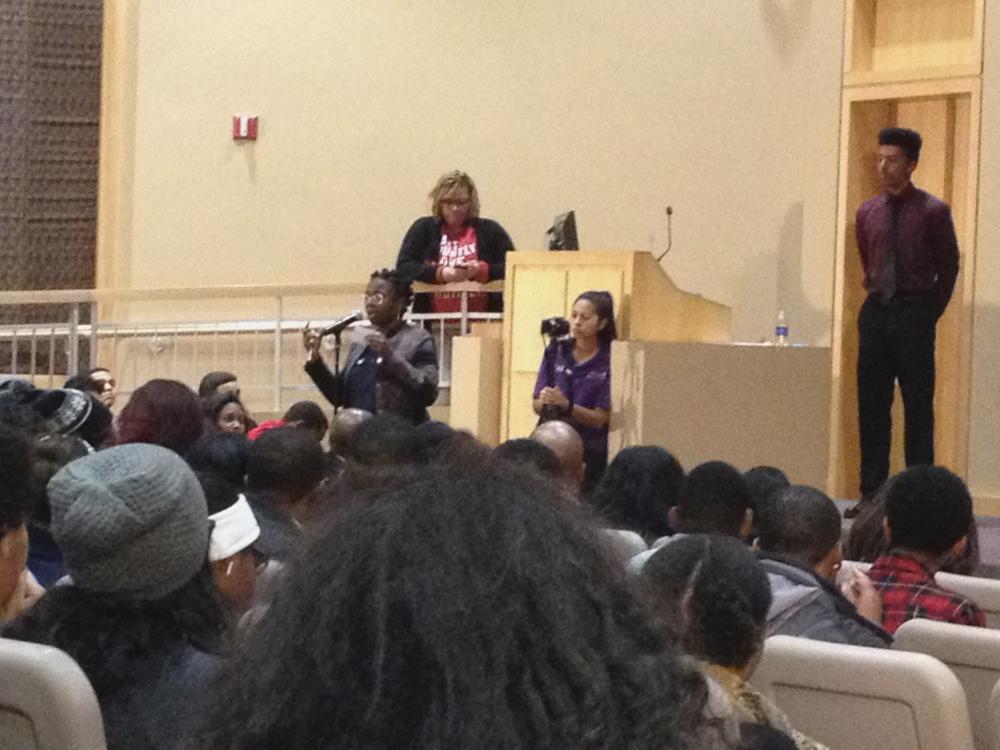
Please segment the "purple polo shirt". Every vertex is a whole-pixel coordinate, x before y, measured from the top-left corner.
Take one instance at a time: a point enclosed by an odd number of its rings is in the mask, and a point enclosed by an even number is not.
[[[536,381],[532,398],[537,398],[544,387],[557,386],[574,404],[585,408],[611,410],[610,379],[610,343],[604,343],[592,358],[578,365],[572,354],[572,340],[561,345],[554,352],[551,346],[546,348]],[[584,446],[586,463],[593,463],[594,459],[607,461],[608,428],[597,429],[580,425],[568,419],[581,436]],[[550,368],[554,373],[554,382],[549,382]],[[549,367],[554,357],[554,368]]]
[[[864,286],[870,293],[881,294],[884,277],[885,249],[888,215],[891,210],[897,211],[896,295],[926,294],[940,313],[946,307],[954,288],[959,266],[959,250],[950,210],[947,204],[911,184],[897,196],[882,194],[866,201],[858,210],[856,220],[856,237],[864,272]]]

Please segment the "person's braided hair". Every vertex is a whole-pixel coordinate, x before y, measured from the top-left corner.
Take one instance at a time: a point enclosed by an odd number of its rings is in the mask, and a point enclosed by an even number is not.
[[[742,668],[749,663],[762,644],[767,613],[771,603],[771,592],[766,572],[749,548],[734,538],[718,535],[692,535],[667,544],[651,558],[643,568],[643,575],[654,594],[659,598],[665,614],[674,620],[676,631],[692,655],[723,667]]]
[[[396,298],[403,301],[402,311],[405,312],[409,307],[413,300],[414,293],[412,287],[412,282],[395,270],[385,268],[374,271],[371,275],[370,279],[380,279],[389,282],[392,286]]]

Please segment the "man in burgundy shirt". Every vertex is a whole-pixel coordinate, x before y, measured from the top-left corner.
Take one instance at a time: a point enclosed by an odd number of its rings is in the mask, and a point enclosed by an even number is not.
[[[882,596],[882,625],[892,634],[908,619],[923,618],[979,627],[985,626],[985,616],[975,603],[961,595],[938,586],[933,576],[945,561],[961,555],[967,542],[972,516],[972,501],[965,482],[944,467],[918,466],[908,469],[893,479],[887,490],[885,527],[889,542],[889,552],[876,559],[869,572],[870,579]]]
[[[959,252],[949,205],[913,185],[910,178],[918,162],[922,140],[917,132],[899,127],[880,130],[877,165],[883,193],[863,203],[857,212],[856,233],[868,296],[859,313],[859,348],[857,378],[861,458],[860,485],[862,501],[869,499],[889,475],[891,409],[895,380],[899,382],[904,404],[906,466],[934,463],[934,432],[935,342],[936,324],[949,302],[958,272]],[[851,517],[860,511],[861,502],[844,514]]]

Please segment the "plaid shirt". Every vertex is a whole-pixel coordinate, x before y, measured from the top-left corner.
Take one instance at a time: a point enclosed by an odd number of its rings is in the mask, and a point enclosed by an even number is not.
[[[916,618],[923,618],[965,625],[985,627],[984,613],[970,600],[958,594],[939,587],[928,569],[911,556],[903,554],[887,554],[876,559],[868,574],[876,588],[881,592],[883,604],[882,626],[890,633],[894,633],[905,621]]]

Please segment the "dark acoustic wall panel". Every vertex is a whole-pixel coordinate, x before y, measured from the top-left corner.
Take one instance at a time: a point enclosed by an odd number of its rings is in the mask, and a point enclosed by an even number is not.
[[[102,0],[0,0],[0,290],[93,288],[95,278],[95,260],[99,134],[102,15]],[[3,323],[66,320],[66,308],[58,305],[15,309],[0,307]]]

